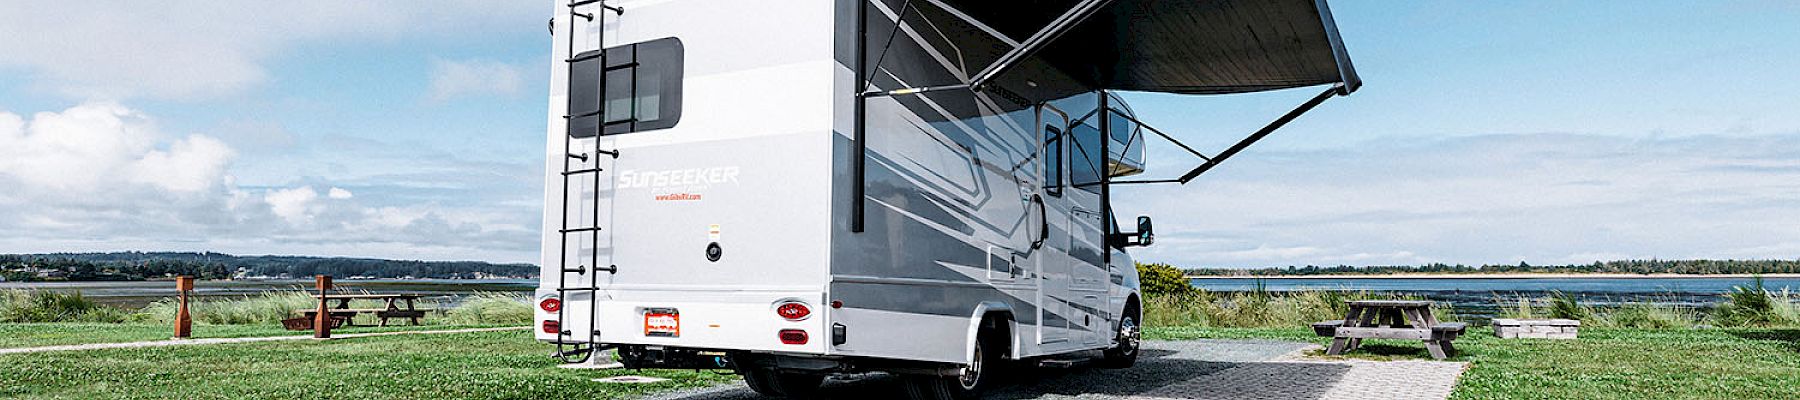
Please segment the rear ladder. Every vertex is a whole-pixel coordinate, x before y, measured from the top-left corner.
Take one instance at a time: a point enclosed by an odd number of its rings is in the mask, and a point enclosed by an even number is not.
[[[555,356],[567,363],[584,363],[602,348],[598,342],[598,298],[599,272],[617,273],[617,265],[600,266],[600,234],[601,228],[599,201],[602,169],[599,156],[604,155],[617,159],[620,152],[600,149],[600,140],[606,124],[597,124],[591,137],[594,141],[593,153],[575,153],[575,133],[565,129],[564,164],[561,172],[563,200],[559,231],[559,267],[557,295],[565,304],[557,309],[557,321],[565,322],[571,300],[570,293],[587,292],[590,303],[584,341],[574,341],[576,333],[571,326],[561,325],[557,340]],[[606,5],[604,0],[579,0],[568,4],[570,19],[567,32],[569,58],[565,60],[569,67],[571,82],[575,71],[574,64],[587,58],[575,58],[575,35],[587,25],[575,23],[577,18],[593,24],[597,18],[601,25],[596,42],[601,49],[597,53],[605,66],[605,41],[604,14],[609,11],[619,15],[623,14],[623,8]],[[582,207],[582,203],[592,203],[594,208],[587,226],[570,226],[569,186],[578,178],[592,176],[594,198],[590,199],[578,199],[574,207]],[[605,79],[598,79],[600,86],[596,95],[601,97],[599,111],[577,113],[574,109],[574,94],[569,94],[570,103],[564,118],[566,123],[578,117],[593,115],[605,115]],[[578,252],[572,260],[568,254],[568,244],[572,237],[579,240],[584,233],[590,240],[591,256],[584,261]],[[586,276],[590,272],[596,274],[589,279],[587,286],[570,287],[569,275]],[[601,9],[583,14],[581,7],[595,4]]]

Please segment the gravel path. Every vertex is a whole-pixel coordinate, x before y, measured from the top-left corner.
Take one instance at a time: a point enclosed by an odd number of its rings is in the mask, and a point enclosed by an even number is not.
[[[239,343],[304,340],[314,340],[309,334],[289,336],[235,338],[180,339],[140,342],[106,343],[0,349],[0,355],[26,353],[133,348]],[[378,332],[374,333],[334,334],[332,339],[343,339],[399,335],[443,334],[458,333],[529,330],[531,327],[504,327],[502,328],[481,328],[446,330]]]
[[[990,393],[988,398],[1003,399],[1430,399],[1446,399],[1465,365],[1453,362],[1417,361],[1376,362],[1355,360],[1345,361],[1312,360],[1300,354],[1312,344],[1276,341],[1224,340],[1198,340],[1190,341],[1147,341],[1136,367],[1121,370],[1092,368],[1054,369],[1032,369],[1014,383]],[[827,398],[866,400],[903,399],[905,394],[897,379],[882,373],[828,379],[824,392]],[[706,389],[666,393],[653,398],[670,400],[755,399],[760,398],[740,382]]]

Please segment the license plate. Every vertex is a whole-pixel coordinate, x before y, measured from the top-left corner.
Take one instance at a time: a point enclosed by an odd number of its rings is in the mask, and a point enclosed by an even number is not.
[[[644,314],[644,336],[649,337],[668,337],[672,338],[680,336],[680,320],[678,310],[671,308],[648,309]]]

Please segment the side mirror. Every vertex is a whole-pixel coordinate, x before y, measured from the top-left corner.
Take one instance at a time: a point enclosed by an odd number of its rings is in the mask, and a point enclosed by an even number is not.
[[[1136,232],[1121,232],[1108,235],[1107,239],[1109,244],[1113,247],[1119,248],[1149,246],[1153,243],[1154,239],[1153,227],[1150,217],[1146,216],[1139,216],[1137,220],[1137,228]]]
[[[1137,241],[1134,245],[1141,246],[1148,246],[1154,243],[1154,237],[1152,219],[1148,216],[1139,216],[1137,219]]]

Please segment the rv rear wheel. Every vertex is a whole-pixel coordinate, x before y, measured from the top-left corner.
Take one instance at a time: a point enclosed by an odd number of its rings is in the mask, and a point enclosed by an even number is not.
[[[993,386],[999,375],[998,370],[1005,361],[1001,355],[1005,350],[1005,346],[999,342],[997,331],[984,327],[979,333],[972,356],[973,363],[962,366],[960,376],[937,376],[927,375],[910,377],[906,385],[909,397],[913,399],[965,400],[980,398],[982,392]]]
[[[773,397],[802,398],[810,398],[816,396],[825,375],[782,370],[770,367],[752,367],[742,368],[740,371],[747,385],[761,395]]]

